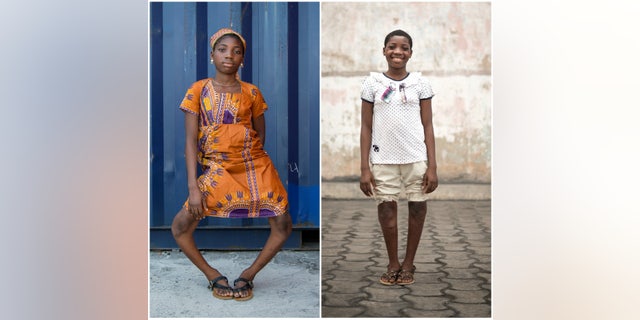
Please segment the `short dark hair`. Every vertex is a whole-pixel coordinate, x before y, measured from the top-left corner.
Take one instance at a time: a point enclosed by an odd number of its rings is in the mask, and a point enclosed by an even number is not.
[[[408,40],[410,45],[410,49],[412,49],[412,39],[410,35],[406,32],[402,30],[398,29],[391,32],[385,37],[384,44],[385,48],[391,37],[395,36],[399,36],[406,37]]]

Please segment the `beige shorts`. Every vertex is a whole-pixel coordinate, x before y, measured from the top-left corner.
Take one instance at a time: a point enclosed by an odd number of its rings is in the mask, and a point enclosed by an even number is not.
[[[408,201],[419,202],[427,200],[427,194],[422,191],[422,187],[423,179],[427,169],[427,161],[405,164],[371,164],[371,170],[376,184],[375,191],[375,198],[378,204],[387,201],[398,201],[400,193],[403,187]]]

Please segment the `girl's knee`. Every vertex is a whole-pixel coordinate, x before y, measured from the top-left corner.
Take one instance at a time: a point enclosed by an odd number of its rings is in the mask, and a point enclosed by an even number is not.
[[[397,206],[396,202],[382,202],[378,207],[378,219],[381,226],[384,230],[394,230],[397,226]]]
[[[174,238],[178,238],[184,231],[181,227],[179,223],[174,219],[172,224],[171,227],[171,231]]]
[[[378,213],[380,218],[388,219],[391,218],[395,217],[395,216],[397,212],[397,205],[395,201],[387,201],[380,203],[378,206]]]
[[[418,202],[409,202],[409,215],[418,217],[426,215],[426,211],[427,209],[426,205],[426,201],[422,201]]]
[[[185,217],[185,216],[181,210],[174,218],[171,227],[172,234],[174,238],[178,238],[179,237],[183,234],[188,231],[189,227],[189,222]]]
[[[282,234],[288,237],[291,234],[292,230],[292,221],[290,216],[287,212],[285,214],[272,218],[272,230],[280,234]]]

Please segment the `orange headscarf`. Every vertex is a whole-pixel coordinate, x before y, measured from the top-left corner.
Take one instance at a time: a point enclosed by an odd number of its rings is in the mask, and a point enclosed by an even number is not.
[[[246,50],[246,42],[244,38],[238,33],[231,29],[227,28],[222,28],[212,35],[210,39],[210,45],[212,50],[215,44],[219,39],[225,35],[231,34],[235,35],[241,40],[243,47],[243,52],[247,51]]]

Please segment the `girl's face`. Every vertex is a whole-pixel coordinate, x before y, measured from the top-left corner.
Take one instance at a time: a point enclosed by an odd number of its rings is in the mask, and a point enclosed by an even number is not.
[[[212,52],[212,58],[217,71],[226,74],[235,74],[243,61],[244,55],[242,43],[234,36],[224,36],[216,42]]]
[[[406,68],[407,61],[411,58],[412,52],[408,38],[401,36],[392,36],[387,43],[383,49],[383,54],[386,58],[389,68],[399,69]]]

